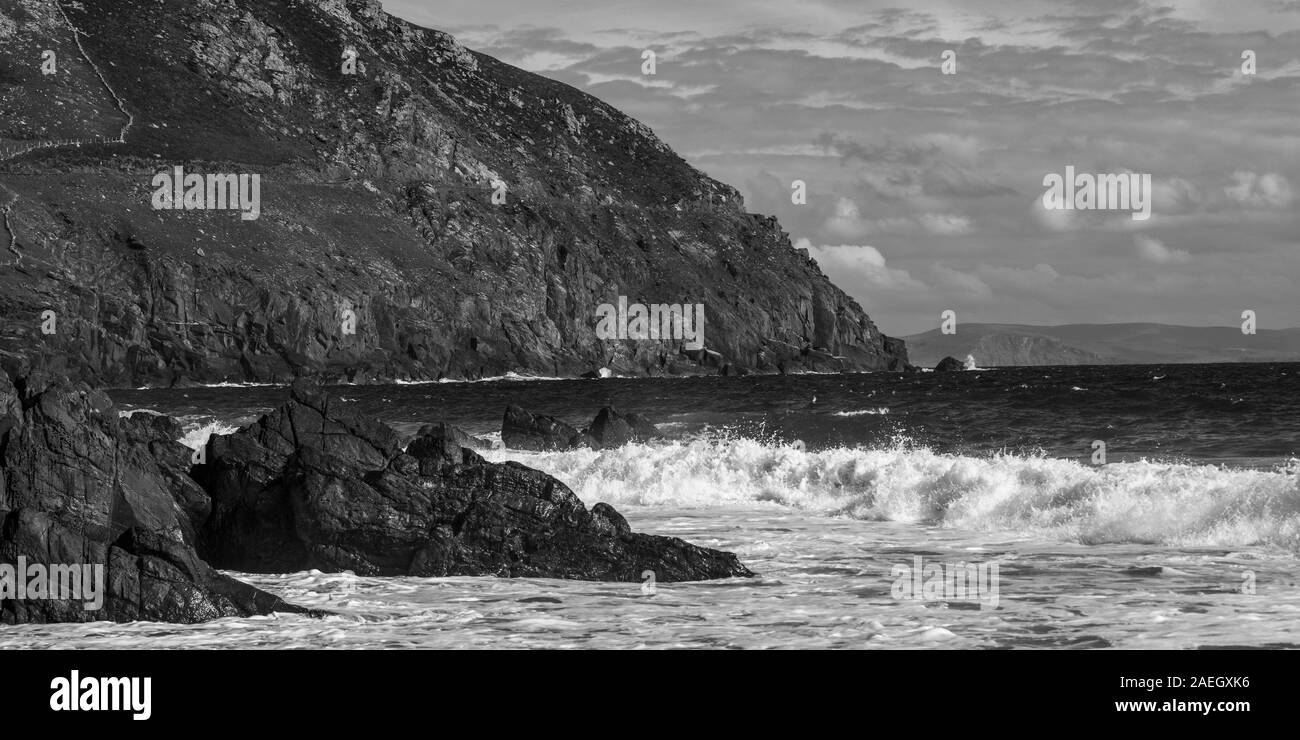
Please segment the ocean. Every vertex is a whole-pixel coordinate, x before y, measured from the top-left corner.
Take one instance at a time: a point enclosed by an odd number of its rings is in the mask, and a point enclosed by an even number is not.
[[[411,436],[422,424],[442,419],[495,441],[489,460],[516,460],[559,477],[590,506],[604,500],[619,509],[635,529],[735,552],[757,577],[697,583],[597,583],[541,579],[455,578],[373,578],[315,572],[236,576],[296,603],[332,611],[325,619],[280,615],[190,625],[105,623],[14,626],[0,634],[0,647],[481,648],[1108,648],[1299,647],[1300,629],[1300,364],[1267,364],[1006,368],[945,373],[494,381],[334,387],[329,391]],[[500,448],[500,421],[509,402],[583,427],[603,404],[647,415],[669,436],[666,441],[602,451],[531,453]],[[181,418],[191,446],[250,421],[288,398],[285,387],[224,387],[112,391],[123,412],[157,411]]]

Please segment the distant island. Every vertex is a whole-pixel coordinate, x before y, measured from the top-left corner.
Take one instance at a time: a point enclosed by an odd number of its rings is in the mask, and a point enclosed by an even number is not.
[[[946,356],[961,358],[972,355],[980,367],[1005,366],[1111,364],[1139,364],[1300,361],[1300,328],[1273,330],[1260,329],[1253,335],[1243,334],[1239,327],[1190,327],[1155,323],[1075,324],[1052,326],[976,323],[958,324],[956,334],[944,334],[938,329],[905,337],[910,361],[919,366],[933,366]]]

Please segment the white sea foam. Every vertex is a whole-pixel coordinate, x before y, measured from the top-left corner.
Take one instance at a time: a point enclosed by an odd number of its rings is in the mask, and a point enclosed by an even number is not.
[[[260,382],[246,381],[248,382],[237,382],[223,381],[218,383],[208,384],[204,384],[200,387],[207,388],[249,388],[272,387],[287,387],[287,384],[280,383]]]
[[[805,452],[796,445],[774,445],[753,440],[710,437],[662,444],[634,444],[611,450],[536,453],[500,449],[487,454],[493,460],[513,459],[548,472],[567,483],[587,503],[688,507],[767,503],[821,515],[841,515],[860,519],[922,523],[980,531],[1006,532],[1084,543],[1153,543],[1184,546],[1240,546],[1269,544],[1300,552],[1300,490],[1296,465],[1273,471],[1141,461],[1097,467],[1065,459],[1003,455],[980,457],[942,454],[900,443],[885,449],[839,448]]]
[[[163,413],[146,407],[123,410],[119,410],[119,416],[128,418],[133,416],[138,413],[154,416],[160,416],[164,415]]]
[[[408,380],[398,379],[394,381],[394,385],[408,386],[447,384],[487,383],[509,381],[549,381],[570,380],[574,378],[523,375],[513,372],[508,372],[503,375],[486,377],[473,380],[444,378],[437,380]]]
[[[222,388],[252,388],[275,387],[288,387],[288,384],[280,383],[258,382],[240,382],[222,381],[217,383],[199,384],[192,387],[197,388],[211,389]],[[143,385],[133,389],[137,391],[164,390],[175,390],[162,385]]]
[[[853,417],[867,415],[888,415],[890,411],[887,407],[879,407],[881,408],[844,411],[837,411],[832,415],[839,417]]]

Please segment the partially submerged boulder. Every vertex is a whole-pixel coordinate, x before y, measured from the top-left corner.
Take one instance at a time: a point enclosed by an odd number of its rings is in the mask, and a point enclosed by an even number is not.
[[[639,414],[633,413],[625,415],[611,407],[607,406],[601,409],[585,432],[591,447],[598,450],[618,447],[631,442],[647,442],[664,437],[655,425]]]
[[[511,404],[507,408],[504,415],[502,427],[502,442],[507,448],[530,451],[551,451],[572,449],[587,444],[584,435],[577,429],[551,416],[530,413],[518,405]]]
[[[598,450],[615,448],[631,442],[646,442],[665,437],[655,425],[638,413],[623,414],[610,406],[602,407],[589,426],[581,431],[553,417],[533,413],[513,404],[506,408],[502,428],[502,441],[506,448],[533,451],[560,451],[586,447]]]
[[[934,368],[934,372],[950,372],[961,371],[965,369],[965,364],[949,355],[940,361]]]
[[[654,572],[659,581],[681,581],[753,575],[730,553],[699,547],[675,538],[634,533],[614,508],[600,503],[589,511],[572,491],[550,475],[513,462],[492,464],[445,432],[419,436],[403,451],[397,448],[396,435],[383,424],[346,409],[310,385],[294,384],[289,402],[238,432],[210,439],[206,463],[193,471],[213,500],[213,509],[200,538],[200,551],[219,567],[258,572],[350,570],[368,576],[445,576],[468,575],[520,576],[638,582],[646,569]]]

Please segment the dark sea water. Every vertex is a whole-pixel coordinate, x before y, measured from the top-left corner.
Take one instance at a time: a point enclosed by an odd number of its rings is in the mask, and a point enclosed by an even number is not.
[[[936,452],[975,455],[1003,452],[1091,460],[1094,440],[1106,442],[1108,462],[1141,459],[1269,465],[1300,455],[1300,363],[1147,366],[1015,368],[949,373],[823,375],[477,382],[387,386],[339,386],[333,391],[408,434],[429,421],[447,420],[479,435],[499,432],[502,413],[509,402],[558,417],[580,428],[589,422],[601,405],[612,404],[623,411],[643,413],[681,435],[714,429],[754,438],[804,442],[808,448],[884,446],[903,439]],[[287,391],[279,387],[117,391],[112,396],[126,408],[148,408],[174,414],[241,424],[287,399]]]
[[[736,552],[758,577],[642,588],[640,584],[485,578],[362,578],[350,573],[233,574],[290,599],[335,613],[322,621],[288,615],[196,625],[28,625],[0,635],[0,646],[245,647],[652,647],[836,648],[995,647],[1131,648],[1300,645],[1300,363],[992,369],[945,373],[582,380],[521,380],[388,386],[339,386],[329,390],[411,436],[421,424],[442,419],[496,440],[488,459],[519,461],[557,476],[587,503],[610,502],[640,531],[671,535]],[[649,415],[670,438],[603,451],[531,453],[500,448],[500,419],[508,402],[584,426],[604,404]],[[191,446],[243,424],[288,398],[284,387],[114,391],[123,411],[148,409],[181,417]],[[930,568],[982,567],[989,576],[979,593],[907,591],[899,573]],[[1093,458],[1096,441],[1105,443],[1105,465]]]

